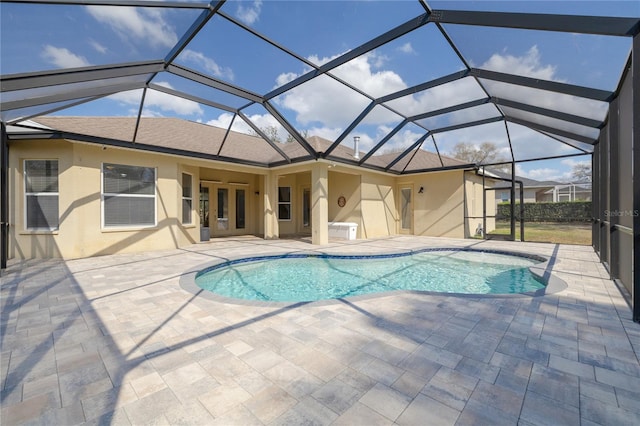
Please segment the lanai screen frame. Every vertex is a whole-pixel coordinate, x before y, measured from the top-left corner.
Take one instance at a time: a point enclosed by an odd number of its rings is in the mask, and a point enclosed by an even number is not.
[[[620,280],[631,295],[634,321],[640,321],[640,220],[633,212],[640,212],[640,177],[631,170],[622,172],[632,181],[632,227],[624,225],[617,220],[610,220],[612,207],[621,207],[621,176],[611,172],[622,158],[633,158],[633,164],[640,165],[640,149],[633,150],[634,142],[640,140],[640,67],[634,66],[632,58],[640,56],[640,18],[631,18],[450,10],[432,9],[424,0],[419,0],[423,13],[321,65],[317,65],[231,16],[221,9],[226,1],[191,2],[123,0],[8,0],[3,3],[116,6],[191,9],[200,11],[197,18],[164,58],[139,62],[4,75],[0,76],[1,94],[15,94],[19,91],[77,84],[75,89],[46,95],[12,99],[1,104],[2,113],[38,107],[37,113],[2,121],[2,222],[2,267],[6,267],[6,253],[8,218],[7,159],[10,140],[41,138],[68,138],[95,143],[164,152],[270,168],[297,162],[322,159],[400,175],[452,169],[469,169],[492,164],[444,165],[435,138],[439,133],[502,121],[508,130],[509,123],[522,125],[542,134],[593,145],[594,193],[594,247],[614,279]],[[633,39],[627,69],[617,89],[609,91],[474,68],[444,29],[449,24],[629,37]],[[265,164],[244,160],[136,144],[136,137],[143,109],[146,92],[150,89],[160,91],[229,112],[245,121],[278,152],[282,159]],[[310,67],[310,71],[267,93],[258,93],[175,63],[178,56],[215,15],[220,17]],[[425,25],[436,25],[455,54],[465,66],[464,70],[431,80],[388,95],[374,97],[332,74],[337,67]],[[273,99],[319,76],[328,76],[368,99],[370,103],[323,152],[317,152],[278,109]],[[392,110],[386,103],[404,96],[463,79],[473,78],[486,94],[485,98],[408,116],[394,111],[403,121],[360,159],[350,159],[334,155],[335,149],[377,105]],[[7,134],[7,125],[24,126],[23,121],[134,88],[143,90],[132,140],[109,140],[89,135],[35,129],[15,135]],[[603,120],[595,120],[565,111],[553,110],[494,96],[480,80],[494,81],[605,102],[614,107]],[[306,152],[305,156],[290,158],[242,112],[257,104],[263,106]],[[247,100],[241,107],[222,104],[187,93],[159,86],[152,81],[160,73],[167,73],[194,81]],[[495,105],[501,116],[439,128],[426,128],[417,122],[425,118],[478,106],[486,103]],[[425,130],[423,136],[400,153],[384,167],[366,161],[382,148],[401,127],[411,122]],[[539,115],[600,130],[600,136],[595,139],[510,116],[503,111],[503,107]],[[430,137],[433,141],[442,167],[398,170],[392,167],[406,157],[414,155]],[[625,139],[617,129],[620,119],[617,109],[621,98],[629,95],[623,91],[623,79],[631,80],[631,99],[632,135]],[[622,249],[632,252],[634,274],[630,277],[622,273],[615,259]],[[632,243],[619,245],[623,235],[632,236]],[[582,153],[567,156],[588,155],[589,151],[579,148]],[[515,159],[509,138],[513,164],[521,162]],[[523,161],[568,157],[553,156]],[[87,87],[77,87],[81,82]]]

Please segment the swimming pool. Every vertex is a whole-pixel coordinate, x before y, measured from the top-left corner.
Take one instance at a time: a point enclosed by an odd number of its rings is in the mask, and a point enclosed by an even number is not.
[[[434,249],[430,248],[411,252],[380,255],[364,255],[294,254],[252,257],[234,260],[215,265],[198,273],[194,279],[198,287],[228,298],[263,301],[300,302],[342,298],[352,296],[401,290],[470,294],[514,294],[534,292],[544,288],[544,284],[530,272],[528,268],[546,260],[541,257],[493,251],[464,249]]]

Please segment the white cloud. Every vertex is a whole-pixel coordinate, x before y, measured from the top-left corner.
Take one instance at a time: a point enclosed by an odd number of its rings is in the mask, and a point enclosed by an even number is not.
[[[246,6],[239,2],[236,12],[236,17],[247,25],[251,25],[256,22],[259,18],[261,11],[262,4],[262,0],[254,0],[250,5]]]
[[[86,6],[86,9],[90,15],[98,21],[108,26],[124,40],[132,42],[136,44],[144,43],[145,47],[149,46],[154,47],[172,47],[177,43],[178,39],[177,35],[172,27],[164,18],[164,11],[148,8],[138,8],[124,7]]]
[[[596,119],[603,119],[607,109],[607,103],[588,100],[578,97],[528,88],[486,80],[483,83],[491,95],[508,99],[532,104],[540,107],[570,112],[577,115],[582,115]],[[478,68],[556,82],[565,82],[556,75],[556,66],[546,65],[542,63],[542,56],[535,44],[522,56],[494,54]]]
[[[107,47],[94,40],[89,40],[89,43],[93,48],[95,50],[99,53],[102,54],[106,54],[108,51]]]
[[[65,48],[61,48],[50,45],[45,45],[41,54],[42,57],[48,62],[60,68],[66,68],[85,67],[91,65],[86,58],[75,54]]]
[[[410,42],[407,42],[396,49],[399,51],[406,54],[415,54],[417,53],[412,46]]]
[[[335,129],[342,128],[359,114],[371,101],[327,76],[320,76],[285,93],[277,98],[276,102],[281,106],[295,112],[297,122],[304,126],[310,125]],[[406,88],[406,84],[402,80],[400,76],[391,71],[385,71],[373,72],[374,63],[380,59],[372,55],[363,55],[333,70],[334,75],[347,81],[375,96]],[[397,119],[396,115],[380,108],[368,118],[368,124],[378,124],[387,123]],[[299,74],[290,72],[279,75],[276,80],[278,85],[284,84],[309,71],[305,69]],[[320,65],[330,61],[336,57],[324,57],[310,56],[309,60]]]
[[[261,129],[276,127],[278,137],[281,141],[285,141],[288,138],[289,134],[271,114],[253,114],[246,117],[256,126]],[[233,114],[224,112],[215,119],[207,121],[205,124],[226,129],[230,125]],[[255,133],[251,126],[241,118],[237,116],[233,123],[231,130],[241,133],[254,135]]]
[[[386,103],[391,107],[406,115],[411,116],[448,107],[486,97],[485,93],[473,78],[467,77],[448,84],[440,85],[428,90],[391,101]],[[463,117],[462,121],[474,119],[469,115],[474,110],[460,110],[456,115]]]
[[[202,108],[195,102],[154,90],[147,90],[144,107],[146,116],[163,116],[163,113],[172,113],[183,116],[201,116],[203,112]],[[142,89],[138,89],[112,95],[108,98],[128,106],[139,106],[142,94]],[[171,89],[172,87],[169,83],[163,82],[157,82],[158,85]]]
[[[491,56],[480,68],[500,72],[505,72],[518,75],[547,80],[561,81],[555,77],[556,71],[556,67],[549,65],[543,65],[541,61],[541,55],[537,46],[533,45],[523,56],[515,56],[507,54],[503,55],[496,53]]]
[[[519,176],[539,181],[551,181],[562,182],[571,180],[571,171],[556,169],[558,168],[546,167],[542,167],[531,169],[527,171],[523,169],[520,165],[516,165],[516,175]]]
[[[187,49],[180,54],[180,59],[189,62],[197,64],[201,66],[215,76],[233,81],[234,77],[234,73],[230,68],[226,68],[219,65],[212,59],[199,52]]]

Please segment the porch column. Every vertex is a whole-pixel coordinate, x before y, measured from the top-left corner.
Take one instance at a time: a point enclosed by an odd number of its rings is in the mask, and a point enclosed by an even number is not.
[[[312,220],[312,244],[319,245],[328,244],[328,163],[317,162],[312,166],[311,175],[312,192],[311,197],[312,210],[311,214]]]
[[[278,175],[270,171],[264,178],[264,186],[263,190],[264,204],[264,239],[279,239],[279,229],[277,211],[278,213]]]

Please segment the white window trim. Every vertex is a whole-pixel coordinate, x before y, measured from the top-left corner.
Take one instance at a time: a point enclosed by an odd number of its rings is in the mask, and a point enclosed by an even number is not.
[[[29,161],[57,161],[59,167],[59,159],[55,158],[31,158],[23,160],[23,195],[24,193],[23,202],[23,222],[25,231],[46,232],[54,232],[59,230],[60,217],[58,217],[58,227],[50,227],[34,228],[28,227],[28,221],[27,204],[28,206],[27,197],[30,196],[54,196],[58,197],[58,204],[59,202],[59,171],[58,174],[58,192],[27,192],[27,170],[26,163]]]
[[[104,163],[102,161],[100,171],[100,183],[101,205],[101,230],[106,231],[131,230],[140,229],[152,229],[157,227],[157,215],[158,189],[157,180],[158,178],[157,167],[135,165],[109,162],[108,164],[112,164],[136,167],[148,167],[154,170],[154,195],[146,194],[122,194],[104,193]],[[105,226],[104,201],[105,196],[143,198],[154,198],[154,223],[151,225],[145,225],[139,224],[129,225]]]
[[[194,201],[193,203],[194,197],[193,195],[194,191],[194,178],[193,174],[185,172],[181,172],[181,177],[180,175],[181,180],[180,184],[181,192],[180,190],[181,198],[180,208],[181,222],[184,225],[194,225]],[[182,203],[186,200],[191,200],[191,207],[190,222],[184,222],[184,218],[182,216]],[[191,186],[190,197],[184,197],[183,186],[184,181],[183,179],[183,175],[187,175],[191,177]]]
[[[293,195],[291,186],[278,186],[278,221],[289,222],[293,220],[293,214],[292,205],[293,205],[292,201]],[[290,217],[287,219],[281,219],[279,216],[280,209],[280,205],[289,205],[289,211]],[[280,192],[280,188],[289,188],[289,201],[287,202],[280,202],[279,197]]]

